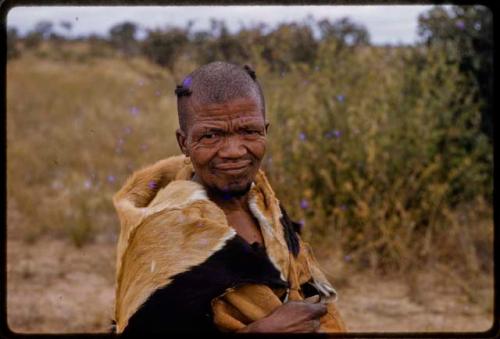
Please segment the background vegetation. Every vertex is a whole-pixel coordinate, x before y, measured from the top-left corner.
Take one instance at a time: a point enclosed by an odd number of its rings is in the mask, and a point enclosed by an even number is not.
[[[23,37],[14,28],[8,29],[7,100],[7,192],[9,235],[19,235],[29,242],[44,234],[71,239],[76,246],[83,246],[100,238],[115,240],[119,226],[110,199],[133,170],[179,152],[173,135],[177,122],[174,86],[199,65],[216,60],[252,64],[265,91],[270,128],[269,149],[264,165],[279,197],[292,216],[303,224],[303,236],[322,252],[335,253],[339,259],[359,268],[404,272],[423,265],[442,263],[472,277],[479,272],[492,272],[492,179],[492,13],[482,6],[453,7],[449,12],[437,6],[419,18],[420,43],[408,46],[373,46],[365,28],[346,18],[335,22],[307,20],[271,28],[261,25],[243,28],[232,34],[222,21],[213,20],[209,31],[193,31],[191,25],[146,31],[142,40],[137,38],[140,27],[130,21],[112,27],[107,37],[92,36],[69,39],[55,33],[53,22],[41,22]],[[71,32],[71,23],[62,21],[59,25]]]

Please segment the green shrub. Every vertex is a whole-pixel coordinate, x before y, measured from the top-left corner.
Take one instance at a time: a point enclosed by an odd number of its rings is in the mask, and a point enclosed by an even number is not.
[[[317,68],[313,69],[303,65],[294,68],[282,78],[271,75],[265,81],[271,118],[270,149],[267,165],[280,197],[295,217],[305,222],[305,237],[313,241],[335,244],[357,261],[373,266],[403,268],[436,255],[434,241],[438,235],[447,232],[453,214],[447,213],[460,203],[468,202],[480,196],[492,199],[492,150],[480,128],[480,112],[474,98],[474,89],[455,64],[448,63],[442,50],[436,49],[396,48],[384,49],[375,47],[341,51],[334,59],[330,57],[337,46],[324,44],[320,49]]]

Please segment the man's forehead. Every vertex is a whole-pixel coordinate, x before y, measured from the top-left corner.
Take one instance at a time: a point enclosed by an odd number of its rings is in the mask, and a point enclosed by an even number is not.
[[[263,118],[260,114],[243,113],[239,114],[235,114],[213,115],[201,115],[194,120],[192,124],[194,126],[201,126],[199,125],[208,126],[217,126],[228,123],[240,125],[243,124],[256,124],[265,123]]]
[[[260,111],[260,104],[259,99],[253,96],[249,96],[245,97],[241,97],[220,102],[216,102],[199,99],[195,97],[189,99],[189,105],[192,110],[196,112],[211,112],[228,111],[249,110],[253,110]]]

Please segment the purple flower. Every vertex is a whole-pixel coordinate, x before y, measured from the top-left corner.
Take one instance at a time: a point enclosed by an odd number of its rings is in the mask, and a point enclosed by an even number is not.
[[[156,96],[160,96],[161,94],[162,93],[158,90],[156,90],[155,93]]]
[[[124,143],[124,139],[123,138],[119,138],[117,141],[118,146],[122,146]]]
[[[132,106],[129,110],[132,115],[134,116],[138,116],[139,114],[139,108],[135,106]]]
[[[303,198],[300,202],[300,206],[302,209],[306,209],[309,208],[309,201],[308,203],[307,199]]]
[[[148,187],[152,189],[156,189],[157,187],[157,183],[153,180],[148,183]]]
[[[463,30],[465,28],[465,24],[463,20],[458,20],[455,24],[455,25],[458,29]]]
[[[345,257],[344,255],[344,259],[347,263],[348,262],[352,260],[352,256],[350,255],[346,255]]]
[[[114,175],[108,175],[107,179],[109,183],[114,183],[116,179]]]
[[[92,184],[91,180],[87,179],[84,181],[84,187],[87,189],[91,188]]]
[[[192,78],[189,76],[187,76],[184,80],[182,84],[184,87],[189,88],[192,82]]]
[[[339,102],[344,102],[345,100],[345,96],[343,95],[337,95],[337,97],[336,97]]]
[[[325,135],[325,137],[329,139],[334,137],[339,139],[342,134],[342,132],[338,130],[330,130],[332,131],[328,131]]]
[[[54,190],[62,189],[65,186],[59,181],[57,180],[51,183],[53,184],[51,185]]]
[[[143,86],[144,85],[144,81],[143,80],[139,80],[138,83],[139,86]]]
[[[128,126],[124,128],[123,131],[125,134],[126,135],[128,135],[132,133],[132,128],[129,126]]]
[[[346,211],[347,210],[347,206],[344,204],[343,203],[340,207],[340,208],[342,211]]]
[[[299,135],[299,139],[302,141],[306,140],[306,134],[303,132],[302,131]]]
[[[144,151],[148,149],[148,145],[146,144],[141,144],[140,148],[143,152]]]

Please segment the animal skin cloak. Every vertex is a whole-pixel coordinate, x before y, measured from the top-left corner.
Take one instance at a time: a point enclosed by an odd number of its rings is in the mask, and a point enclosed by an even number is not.
[[[345,331],[345,327],[335,307],[336,292],[321,271],[308,245],[299,238],[297,224],[291,221],[275,196],[262,170],[258,172],[249,192],[249,208],[259,223],[264,241],[264,248],[257,243],[249,244],[228,225],[224,212],[208,198],[204,189],[200,184],[190,180],[193,174],[192,165],[184,162],[185,157],[181,155],[162,160],[133,174],[113,199],[120,220],[121,230],[117,246],[115,323],[117,333],[130,334],[155,334],[176,331],[184,332],[201,331],[235,331],[267,315],[287,300],[300,300],[319,293],[329,312],[321,318],[321,330],[325,332]]]

